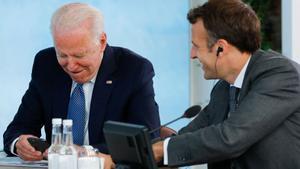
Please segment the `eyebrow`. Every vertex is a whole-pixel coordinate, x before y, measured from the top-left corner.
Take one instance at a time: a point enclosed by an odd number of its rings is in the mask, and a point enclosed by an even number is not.
[[[199,48],[199,46],[195,43],[193,41],[191,42],[195,47]]]
[[[82,55],[86,54],[90,52],[90,51],[86,49],[84,50],[74,54],[72,55]]]
[[[72,56],[82,56],[90,52],[87,50],[83,50],[85,51],[81,51],[77,53],[71,53]],[[60,56],[68,55],[62,52],[58,52],[56,53]]]

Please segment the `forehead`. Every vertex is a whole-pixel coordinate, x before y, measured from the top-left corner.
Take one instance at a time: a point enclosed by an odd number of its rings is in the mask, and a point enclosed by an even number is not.
[[[205,28],[202,20],[200,18],[196,23],[192,24],[191,30],[192,34],[192,40],[194,43],[198,43],[204,41],[202,40],[206,41],[208,36],[207,37],[207,32]]]
[[[54,41],[57,51],[64,53],[74,53],[81,52],[87,50],[88,50],[92,47],[93,47],[95,42],[90,35],[89,32],[82,30],[74,31],[73,31],[63,34],[56,34],[54,37]]]

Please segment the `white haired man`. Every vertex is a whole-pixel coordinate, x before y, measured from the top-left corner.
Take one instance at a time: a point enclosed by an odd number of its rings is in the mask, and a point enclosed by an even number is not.
[[[5,151],[10,155],[17,155],[26,160],[41,160],[44,155],[40,152],[35,150],[27,141],[28,137],[41,137],[41,127],[45,126],[46,138],[50,144],[51,136],[51,118],[73,119],[73,123],[74,143],[78,145],[91,145],[99,150],[103,153],[108,153],[102,130],[104,121],[110,120],[126,122],[144,125],[151,129],[158,127],[160,123],[158,111],[158,107],[154,99],[153,81],[154,71],[151,63],[146,59],[127,49],[119,47],[112,47],[107,44],[107,37],[104,31],[103,17],[98,10],[86,4],[78,3],[71,3],[61,7],[54,13],[51,23],[51,30],[54,43],[54,47],[49,48],[39,51],[35,58],[32,71],[32,77],[28,89],[23,97],[22,102],[17,113],[4,134],[4,139]],[[73,93],[81,90],[81,99],[83,102],[80,107],[73,107]],[[78,110],[82,109],[83,114],[74,114],[73,110]],[[156,132],[152,137],[159,136]]]

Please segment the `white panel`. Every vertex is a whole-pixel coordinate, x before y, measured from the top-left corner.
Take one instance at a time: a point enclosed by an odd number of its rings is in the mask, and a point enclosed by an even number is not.
[[[300,11],[299,9],[300,5],[300,1],[298,0],[292,0],[292,10],[289,12],[293,13],[291,14],[292,18],[292,53],[292,59],[300,63],[300,28]]]
[[[207,104],[209,100],[209,96],[211,89],[213,86],[213,81],[208,81],[203,78],[203,71],[199,62],[200,61],[193,59],[195,60],[191,60],[190,65],[190,104],[193,105],[198,104],[202,106],[203,107]],[[190,0],[190,8],[192,8],[202,4],[206,2],[208,0]],[[204,165],[198,165],[192,166],[189,168],[194,169],[207,169],[207,165],[206,164]],[[190,43],[189,47],[191,48],[191,43]],[[189,40],[191,41],[191,37]]]
[[[215,82],[214,80],[205,80],[203,77],[203,71],[199,62],[197,59],[193,59],[195,60],[191,60],[190,65],[190,104],[193,105],[198,104],[202,106],[203,107],[208,104],[210,93],[211,90]],[[191,8],[195,7],[202,4],[208,0],[190,0],[190,4]],[[191,44],[190,47],[191,49]]]
[[[300,16],[300,10],[298,9],[300,5],[300,1],[298,0],[282,0],[282,53],[286,56],[294,60],[299,63],[300,63],[300,46],[299,48],[300,40],[300,31],[299,33],[300,28],[300,24],[299,20]]]
[[[286,0],[288,1],[282,1],[282,51],[283,55],[288,56],[286,57],[291,57],[292,47],[292,38],[291,40],[292,34],[292,26],[291,21],[292,23],[291,16],[291,7],[292,3],[291,0]]]

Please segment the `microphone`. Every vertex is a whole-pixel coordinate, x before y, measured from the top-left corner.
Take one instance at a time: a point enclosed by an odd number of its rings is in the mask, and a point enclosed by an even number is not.
[[[183,115],[163,125],[161,125],[161,126],[150,131],[149,130],[149,134],[150,134],[162,128],[163,127],[164,127],[180,119],[185,118],[191,118],[197,115],[201,110],[201,106],[197,105],[195,105],[191,107],[186,110]]]

